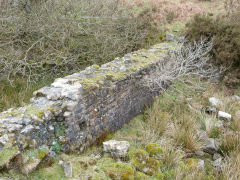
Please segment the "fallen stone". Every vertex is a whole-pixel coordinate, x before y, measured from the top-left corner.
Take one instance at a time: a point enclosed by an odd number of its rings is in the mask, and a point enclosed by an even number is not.
[[[109,152],[113,155],[111,156],[118,157],[126,157],[128,149],[129,149],[130,145],[127,141],[121,141],[112,140],[104,142],[103,143],[103,151],[105,152]]]
[[[232,118],[231,114],[225,113],[227,112],[219,111],[218,114],[218,118],[224,120],[230,120]]]
[[[208,138],[204,140],[204,142],[203,151],[209,153],[210,154],[214,154],[218,149],[218,148],[217,144],[216,144],[214,139],[212,138]]]
[[[217,108],[223,104],[220,100],[214,97],[210,97],[209,100],[210,106],[215,107]]]
[[[219,158],[215,160],[212,165],[217,169],[220,170],[222,166],[222,158]]]
[[[72,164],[69,160],[68,162],[63,162],[63,169],[66,177],[71,178],[72,178],[73,169],[72,168]]]
[[[205,163],[203,162],[205,161],[200,159],[198,162],[197,167],[203,171],[204,171],[204,165]]]

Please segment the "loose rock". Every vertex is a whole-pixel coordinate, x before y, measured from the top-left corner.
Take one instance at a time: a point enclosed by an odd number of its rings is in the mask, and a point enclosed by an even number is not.
[[[197,167],[203,171],[204,171],[204,160],[199,160],[198,163]]]
[[[204,141],[204,145],[203,150],[204,151],[210,154],[214,154],[218,149],[218,148],[217,144],[216,144],[214,139],[212,138],[208,138]]]
[[[103,151],[105,152],[109,152],[113,155],[111,156],[120,157],[126,157],[128,149],[129,149],[130,145],[127,141],[121,141],[112,140],[104,142],[103,143]]]
[[[219,158],[213,162],[213,166],[219,170],[221,169],[222,163],[222,158]]]
[[[213,97],[209,98],[209,100],[210,106],[215,107],[217,108],[223,104],[220,100],[214,97]]]
[[[225,113],[227,112],[219,111],[218,114],[218,118],[224,120],[230,120],[232,118],[231,114]]]

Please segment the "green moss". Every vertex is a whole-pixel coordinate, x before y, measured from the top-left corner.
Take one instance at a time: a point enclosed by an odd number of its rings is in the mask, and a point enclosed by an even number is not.
[[[162,172],[158,172],[154,174],[153,178],[155,178],[159,180],[163,180],[164,178],[164,174]]]
[[[130,70],[131,72],[135,72],[139,70],[135,67],[131,67]]]
[[[17,109],[14,109],[9,112],[5,113],[0,116],[0,118],[6,118],[12,116],[17,116],[22,114],[23,112]]]
[[[114,163],[106,165],[104,168],[105,173],[112,179],[116,179],[120,177],[121,180],[134,180],[134,170],[129,164],[117,162],[118,163]]]
[[[26,151],[23,153],[22,152],[23,158],[29,159],[30,157],[30,161],[32,159],[40,159],[40,160],[47,156],[49,152],[49,150],[47,146],[41,146],[43,147],[39,147],[38,149],[30,149]]]
[[[59,112],[59,109],[51,107],[48,107],[47,110],[48,110],[53,114],[55,114],[58,110]]]
[[[98,160],[97,165],[98,166],[101,168],[108,164],[111,164],[115,162],[112,158],[100,158],[102,159]]]
[[[163,153],[163,150],[158,144],[154,143],[149,143],[148,145],[147,143],[146,150],[149,154],[151,156],[158,155]]]
[[[15,157],[18,153],[19,152],[17,147],[15,145],[14,147],[7,149],[1,150],[0,153],[0,167],[1,167],[8,163],[11,159]]]
[[[31,114],[35,115],[39,118],[42,119],[44,111],[37,106],[32,105],[28,105],[26,108],[26,115],[30,116]]]
[[[178,167],[183,170],[186,169],[187,169],[187,165],[182,161],[179,161],[178,163]]]
[[[138,170],[143,172],[149,175],[153,175],[155,173],[159,170],[162,164],[163,163],[159,161],[150,157],[149,156],[147,152],[143,150],[139,149],[138,148],[135,152],[131,152],[132,154],[131,156],[130,154],[131,162]]]
[[[48,155],[49,151],[50,150],[46,147],[48,146],[43,146],[38,149],[37,150],[37,155],[38,159],[42,159]]]
[[[107,78],[119,80],[125,78],[127,74],[127,73],[119,71],[120,72],[114,73],[115,72],[110,72],[106,73],[106,78],[109,79]]]
[[[94,68],[97,69],[101,68],[100,67],[100,66],[96,64],[95,64],[91,66]]]
[[[194,169],[197,168],[198,163],[198,159],[191,158],[187,158],[189,159],[186,159],[186,170]]]
[[[60,179],[62,180],[67,179],[65,176],[64,172],[61,166],[57,164],[57,162],[55,163],[50,167],[43,168],[33,172],[33,173],[29,175],[29,179],[36,180],[53,180]]]
[[[135,175],[135,179],[138,180],[144,180],[148,178],[148,176],[142,172],[137,171]]]

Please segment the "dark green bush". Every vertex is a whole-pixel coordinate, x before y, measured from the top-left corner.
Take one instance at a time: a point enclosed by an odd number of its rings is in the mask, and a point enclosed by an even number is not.
[[[205,15],[196,15],[186,26],[186,35],[189,40],[193,40],[197,41],[202,38],[213,39],[213,47],[211,53],[213,57],[214,64],[221,65],[235,67],[240,67],[240,22],[235,20],[235,18],[220,16],[216,18]]]

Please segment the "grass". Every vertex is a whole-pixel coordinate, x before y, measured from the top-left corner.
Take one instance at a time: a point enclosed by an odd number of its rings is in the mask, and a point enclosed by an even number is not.
[[[36,83],[30,84],[28,85],[27,80],[22,78],[23,79],[16,79],[12,84],[8,81],[1,81],[0,92],[0,111],[2,111],[12,107],[16,107],[23,106],[28,103],[29,103],[30,98],[31,98],[34,91],[37,90],[46,85],[48,85],[53,81],[54,77],[50,78],[41,80]]]
[[[6,149],[2,151],[0,151],[0,167],[1,167],[7,164],[12,158],[16,156],[17,153],[18,155],[18,148],[16,147],[14,147],[10,149]]]

